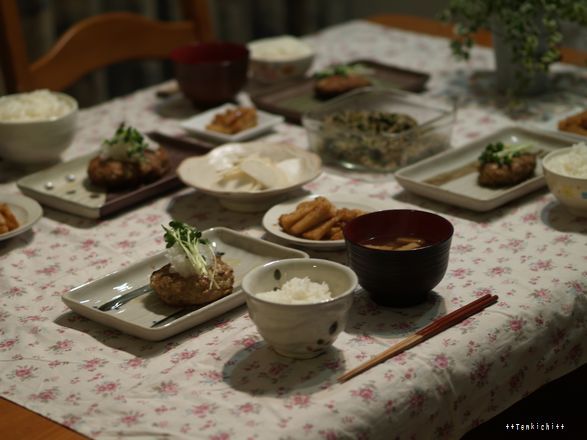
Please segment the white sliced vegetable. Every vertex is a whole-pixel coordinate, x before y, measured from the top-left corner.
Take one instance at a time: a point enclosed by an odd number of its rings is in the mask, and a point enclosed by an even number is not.
[[[237,173],[232,173],[229,178],[220,178],[217,184],[221,189],[229,191],[251,191],[261,189],[261,186],[258,181],[247,174],[243,172]]]
[[[276,167],[283,171],[287,176],[289,181],[296,181],[303,171],[303,161],[299,158],[291,158],[287,159],[281,161],[276,164]]]
[[[262,184],[265,188],[276,188],[285,186],[289,182],[286,173],[282,170],[274,165],[271,161],[255,157],[249,157],[251,158],[244,159],[239,166],[241,170]]]

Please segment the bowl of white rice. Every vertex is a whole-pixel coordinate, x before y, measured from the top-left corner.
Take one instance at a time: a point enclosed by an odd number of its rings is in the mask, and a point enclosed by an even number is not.
[[[329,260],[306,258],[274,261],[254,269],[245,276],[242,283],[250,316],[264,340],[277,353],[287,357],[299,359],[313,358],[328,350],[345,327],[353,300],[353,292],[358,284],[357,277],[351,269],[341,264]]]
[[[568,147],[553,151],[544,157],[543,162],[543,167],[545,179],[550,190],[562,205],[572,214],[583,217],[587,217],[587,143],[581,142]]]
[[[296,78],[303,77],[310,68],[314,58],[314,50],[307,44],[298,38],[288,35],[279,36],[261,39],[250,42],[247,46],[250,52],[249,69],[251,78],[263,83],[273,83]]]
[[[0,158],[11,163],[30,165],[49,164],[59,161],[64,150],[71,144],[74,135],[78,110],[78,103],[72,96],[43,89],[30,92],[8,95],[0,97]]]

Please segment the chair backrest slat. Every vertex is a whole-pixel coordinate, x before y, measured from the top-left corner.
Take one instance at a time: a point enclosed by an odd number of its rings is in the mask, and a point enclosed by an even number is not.
[[[80,21],[67,30],[57,41],[48,52],[32,63],[28,59],[19,13],[14,0],[1,0],[0,5],[0,56],[7,92],[11,93],[28,91],[43,88],[54,90],[62,90],[70,86],[86,74],[98,69],[121,61],[143,59],[166,59],[173,48],[192,41],[204,41],[213,39],[213,29],[206,0],[183,0],[183,11],[187,19],[179,21],[156,21],[133,13],[123,12],[114,12],[97,15]]]

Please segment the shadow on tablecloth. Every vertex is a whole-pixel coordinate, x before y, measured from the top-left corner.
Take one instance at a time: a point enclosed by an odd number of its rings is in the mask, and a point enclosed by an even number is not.
[[[354,334],[388,338],[400,338],[405,337],[427,325],[436,318],[446,313],[445,299],[434,291],[430,292],[427,300],[423,303],[412,307],[400,308],[385,307],[378,305],[371,300],[368,293],[361,289],[355,295],[354,301],[345,330],[347,333]]]
[[[325,383],[334,381],[346,365],[343,354],[340,350],[332,346],[324,353],[315,358],[300,360],[292,359],[279,355],[264,342],[260,341],[235,353],[225,364],[223,370],[224,381],[232,388],[256,396],[283,396],[292,392],[308,394],[324,390]]]
[[[154,358],[168,352],[170,346],[178,347],[216,328],[222,323],[234,320],[247,311],[244,305],[236,308],[208,321],[162,341],[150,341],[126,334],[120,331],[91,320],[71,311],[62,314],[54,320],[55,324],[84,333],[93,338],[99,343],[116,350],[124,351],[139,358],[146,359]]]
[[[167,211],[173,219],[197,226],[199,230],[203,230],[213,227],[224,226],[239,231],[247,229],[261,224],[262,218],[265,212],[247,213],[230,211],[221,206],[217,198],[195,191],[177,196],[170,201]]]
[[[587,234],[587,222],[584,217],[577,216],[571,213],[561,204],[557,201],[553,201],[547,205],[542,209],[540,217],[542,222],[546,225],[560,232],[569,233],[580,233]]]

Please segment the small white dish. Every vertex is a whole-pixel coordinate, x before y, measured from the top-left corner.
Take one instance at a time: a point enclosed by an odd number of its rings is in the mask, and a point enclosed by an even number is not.
[[[214,149],[206,155],[187,158],[178,166],[177,173],[179,177],[186,185],[191,186],[204,193],[217,197],[224,207],[231,210],[245,212],[257,212],[265,210],[289,193],[318,177],[321,172],[321,161],[318,155],[303,149],[284,143],[274,143],[258,141],[245,143],[230,143]],[[225,172],[244,159],[255,156],[269,160],[276,164],[289,164],[283,171],[287,177],[287,183],[283,186],[265,189],[252,189],[246,186],[233,187],[229,185],[222,178]]]
[[[540,188],[546,185],[542,167],[542,161],[538,159],[534,175],[521,183],[512,186],[499,188],[490,188],[479,185],[477,181],[478,173],[476,165],[479,156],[488,144],[499,141],[510,144],[531,143],[533,151],[541,152],[541,156],[558,149],[570,146],[574,142],[567,137],[560,135],[518,126],[514,126],[501,129],[480,139],[459,148],[446,151],[401,169],[395,173],[396,180],[407,190],[419,195],[445,203],[480,212],[489,211]]]
[[[180,124],[182,128],[191,133],[221,142],[237,142],[247,140],[258,136],[268,131],[276,125],[284,121],[284,116],[274,115],[257,109],[257,115],[258,121],[256,126],[241,131],[232,135],[218,132],[207,129],[206,126],[211,123],[215,115],[237,107],[235,104],[225,104],[223,105],[203,112],[181,122]]]
[[[155,293],[151,292],[133,299],[117,309],[108,311],[100,311],[98,307],[121,295],[148,284],[152,272],[168,263],[166,252],[160,252],[139,262],[68,291],[62,298],[65,304],[74,311],[90,319],[143,339],[157,341],[165,339],[209,320],[243,304],[245,300],[245,295],[241,288],[241,282],[244,276],[254,268],[275,260],[294,258],[309,258],[305,252],[288,248],[240,233],[224,227],[210,228],[203,232],[203,237],[209,239],[216,252],[222,252],[224,261],[233,267],[235,277],[233,293],[216,301],[196,309],[187,308],[183,309],[169,306],[160,301]],[[152,325],[161,321],[172,315],[178,317],[160,325]]]
[[[42,217],[43,213],[41,205],[34,200],[28,197],[20,195],[14,195],[0,194],[0,203],[6,204],[19,222],[19,227],[11,231],[1,234],[0,235],[0,241],[8,239],[25,232],[32,228],[35,223]]]
[[[320,250],[332,250],[343,249],[345,246],[345,240],[311,240],[291,235],[282,230],[279,224],[279,218],[281,215],[293,212],[300,203],[322,196],[331,201],[333,205],[337,208],[360,209],[366,212],[372,212],[391,208],[387,206],[383,202],[365,197],[359,197],[355,195],[342,195],[337,194],[329,195],[321,195],[315,194],[298,198],[281,203],[274,206],[267,211],[262,220],[263,227],[273,236],[288,243],[302,247]]]

